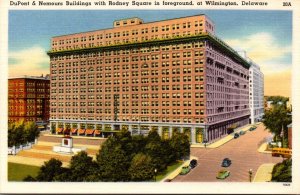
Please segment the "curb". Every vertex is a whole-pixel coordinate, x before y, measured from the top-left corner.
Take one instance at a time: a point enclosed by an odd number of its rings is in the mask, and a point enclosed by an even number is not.
[[[208,145],[206,145],[206,149],[207,148],[212,149],[217,148],[225,144],[233,139],[234,139],[234,133],[239,133],[241,131],[245,131],[245,132],[249,131],[249,128],[254,125],[258,126],[259,125],[261,124],[249,124],[247,125],[246,125],[242,127],[238,128],[232,133],[224,137],[219,140],[218,140],[215,142]],[[205,148],[205,146],[203,144],[193,144],[192,143],[191,148]]]
[[[170,173],[165,177],[161,180],[158,182],[165,182],[165,180],[172,180],[179,175],[180,172],[183,166],[188,166],[191,160],[191,159],[195,159],[198,160],[198,158],[193,156],[190,156],[190,159],[185,161],[184,162],[184,163],[172,172]]]
[[[272,153],[271,151],[266,151],[267,147],[267,143],[262,143],[264,144],[261,144],[257,151],[261,153],[269,154],[273,154]]]

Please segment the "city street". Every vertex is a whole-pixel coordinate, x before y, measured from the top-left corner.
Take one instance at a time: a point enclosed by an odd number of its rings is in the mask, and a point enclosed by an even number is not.
[[[173,181],[176,182],[189,182],[193,181],[197,182],[201,181],[202,182],[208,181],[213,182],[220,182],[218,181],[227,182],[249,182],[249,169],[253,170],[252,179],[253,179],[257,170],[259,166],[265,163],[275,163],[283,161],[281,157],[272,157],[271,154],[259,153],[257,150],[259,146],[264,138],[270,135],[267,130],[264,130],[264,127],[261,123],[255,131],[249,131],[245,134],[236,139],[234,139],[216,149],[200,148],[191,148],[191,155],[197,157],[198,157],[198,165],[191,172],[184,176],[180,175],[176,177]],[[220,180],[216,179],[217,173],[220,169],[225,169],[230,171],[230,176],[224,180]],[[221,167],[222,160],[226,157],[232,159],[232,163],[228,168]]]

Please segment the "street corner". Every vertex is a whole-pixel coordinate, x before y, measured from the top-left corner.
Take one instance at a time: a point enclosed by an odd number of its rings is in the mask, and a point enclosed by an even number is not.
[[[272,171],[274,167],[275,164],[271,163],[267,163],[269,164],[262,164],[258,169],[253,180],[253,182],[267,182],[271,181],[272,177]]]

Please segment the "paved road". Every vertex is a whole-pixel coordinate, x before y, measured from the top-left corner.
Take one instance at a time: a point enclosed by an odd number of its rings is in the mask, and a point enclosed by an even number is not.
[[[183,176],[179,175],[172,181],[177,182],[190,182],[194,181],[197,182],[201,181],[202,182],[206,181],[213,182],[249,182],[249,169],[253,170],[252,180],[253,179],[257,170],[261,164],[268,163],[275,163],[283,161],[281,157],[272,157],[270,154],[260,153],[257,150],[262,140],[266,137],[270,135],[265,129],[264,131],[264,126],[261,124],[257,129],[253,131],[249,131],[244,135],[240,136],[238,139],[234,139],[224,145],[219,147],[215,149],[199,148],[191,148],[191,155],[198,157],[198,166],[189,173]],[[218,171],[222,169],[221,164],[222,160],[226,157],[230,158],[232,161],[231,167],[225,168],[230,171],[231,175],[224,180],[217,180],[216,177]]]

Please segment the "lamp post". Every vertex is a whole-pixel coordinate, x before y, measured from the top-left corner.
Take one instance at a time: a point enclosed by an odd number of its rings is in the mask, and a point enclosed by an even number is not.
[[[252,176],[253,172],[252,169],[249,169],[249,179],[250,183],[252,180]]]
[[[155,175],[155,181],[156,183],[156,178],[157,170],[156,167],[154,171]]]

